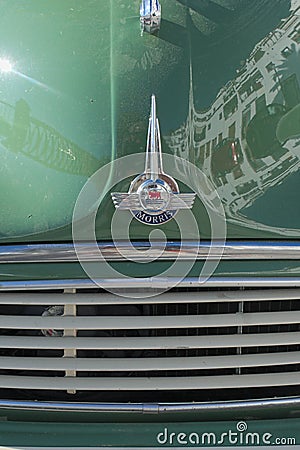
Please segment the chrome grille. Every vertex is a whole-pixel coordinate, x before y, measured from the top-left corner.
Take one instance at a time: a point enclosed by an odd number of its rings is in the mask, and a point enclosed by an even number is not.
[[[235,390],[294,386],[296,390],[300,384],[300,289],[186,290],[172,291],[159,296],[142,299],[121,297],[102,292],[14,292],[0,294],[0,389],[11,392],[42,392],[59,391],[68,398],[80,392],[93,392],[97,395],[107,391],[120,393],[131,391],[134,400],[136,393],[155,392],[159,399],[159,392],[189,392],[190,397],[201,391],[231,392]]]

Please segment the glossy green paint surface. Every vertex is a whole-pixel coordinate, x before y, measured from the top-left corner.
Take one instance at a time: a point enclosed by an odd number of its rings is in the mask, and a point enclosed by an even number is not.
[[[12,65],[12,72],[0,72],[0,121],[1,153],[0,234],[2,241],[70,241],[73,208],[80,191],[95,171],[119,157],[145,151],[150,99],[152,93],[156,94],[163,141],[163,151],[190,161],[205,173],[221,200],[226,214],[228,236],[238,238],[299,238],[299,134],[300,76],[298,31],[299,12],[293,11],[294,23],[285,27],[280,21],[291,14],[289,0],[219,0],[216,4],[189,3],[191,9],[176,1],[162,1],[163,20],[159,36],[141,35],[138,16],[139,0],[74,1],[3,0],[3,13],[0,20],[0,62],[7,59]],[[96,224],[97,239],[111,239],[110,227],[114,210],[109,193],[100,206]],[[201,198],[196,201],[193,211],[200,227],[202,237],[210,237],[210,225]],[[152,228],[132,220],[131,237],[137,239],[147,238]],[[180,236],[174,220],[161,227],[171,240]],[[126,193],[131,179],[126,179],[117,188]]]
[[[1,150],[2,154],[1,177],[2,186],[1,203],[1,236],[20,238],[30,234],[55,229],[70,223],[74,203],[79,192],[89,175],[110,158],[111,145],[110,98],[108,75],[110,48],[109,42],[101,42],[110,30],[109,22],[103,23],[98,18],[104,11],[94,11],[95,2],[79,2],[74,9],[71,1],[49,3],[18,1],[3,3],[3,14],[1,18],[1,56],[10,60],[14,68],[14,72],[1,74]],[[101,58],[98,52],[101,47]],[[97,101],[100,107],[95,107]],[[106,11],[105,18],[110,12]]]
[[[290,12],[290,0],[219,0],[214,5],[204,2],[200,8],[187,8],[176,0],[162,0],[163,20],[159,36],[141,36],[138,15],[140,0],[50,0],[2,0],[0,23],[0,62],[9,61],[13,70],[0,72],[0,236],[1,242],[72,241],[71,224],[74,205],[83,186],[98,169],[120,157],[145,151],[150,95],[156,93],[164,152],[190,161],[205,173],[220,198],[226,214],[228,236],[238,239],[257,238],[300,238],[299,215],[300,97],[299,90],[300,72],[298,18],[288,32],[276,40],[280,32],[275,32],[274,45],[263,41]],[[164,430],[162,417],[143,419],[147,424],[134,417],[128,417],[128,423],[121,417],[56,416],[43,414],[38,418],[27,413],[2,411],[0,415],[0,445],[26,446],[121,446],[134,447],[157,446],[156,435]],[[80,264],[62,264],[26,265],[1,265],[0,281],[15,280],[86,278]],[[298,261],[224,262],[215,271],[215,276],[300,276]],[[198,431],[219,433],[235,427],[241,417],[230,415],[223,417],[165,417],[171,431],[180,429],[173,422],[183,420],[182,432]],[[291,411],[272,411],[272,417],[285,417],[285,421],[269,420],[252,421],[245,415],[250,430],[282,437],[294,437],[300,442],[299,419],[287,419]],[[111,239],[111,224],[114,208],[108,193],[100,207],[96,224],[97,239]],[[201,197],[193,208],[203,237],[210,237],[210,225]],[[130,234],[133,239],[146,239],[152,229],[133,220]],[[115,268],[130,276],[144,277],[145,266],[114,264]],[[176,221],[172,221],[161,227],[171,240],[179,236]],[[169,263],[159,262],[147,266],[147,276],[159,274]],[[197,263],[188,275],[197,277],[203,263]],[[126,193],[131,179],[125,179],[117,189]]]
[[[113,447],[120,448],[182,448],[200,448],[196,441],[198,435],[201,448],[208,447],[248,447],[252,445],[265,448],[266,443],[283,448],[280,444],[274,444],[280,440],[293,439],[293,445],[298,444],[300,439],[298,419],[289,419],[285,420],[262,420],[258,421],[252,420],[243,423],[247,428],[242,432],[237,431],[240,421],[200,422],[168,422],[156,424],[150,421],[146,424],[138,423],[81,423],[77,424],[67,423],[36,423],[0,422],[0,436],[3,435],[2,444],[12,446],[30,446],[40,448],[46,447],[95,448]]]
[[[79,263],[63,263],[23,264],[20,263],[16,264],[1,264],[0,278],[0,288],[5,289],[5,285],[1,283],[7,281],[11,282],[15,281],[46,280],[87,279],[87,274]],[[241,282],[246,277],[254,277],[258,279],[261,277],[282,277],[289,278],[300,277],[300,266],[298,261],[278,261],[274,260],[262,261],[221,261],[214,272],[213,277],[241,278]],[[129,277],[139,278],[150,277],[159,277],[171,267],[172,262],[160,261],[155,261],[151,263],[143,264],[129,262],[111,263],[110,266],[120,274]],[[97,263],[97,278],[102,279],[107,279],[111,278],[111,272],[105,264]],[[203,268],[204,263],[200,261],[194,263],[190,269],[185,276],[198,278]],[[181,278],[183,273],[187,272],[187,264],[184,262],[176,262],[176,268],[172,269],[172,276]],[[95,273],[94,265],[91,265],[91,272]],[[89,264],[85,264],[85,268],[89,270]]]

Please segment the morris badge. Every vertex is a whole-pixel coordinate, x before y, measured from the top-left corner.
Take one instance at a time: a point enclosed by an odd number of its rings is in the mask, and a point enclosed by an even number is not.
[[[131,184],[128,193],[115,192],[111,194],[113,202],[116,208],[120,210],[130,210],[134,217],[141,222],[150,225],[157,225],[165,223],[172,219],[179,209],[192,209],[196,193],[184,193],[180,194],[178,186],[175,180],[170,176],[164,173],[163,169],[162,158],[159,122],[156,116],[156,102],[154,94],[151,100],[151,112],[148,131],[146,153],[145,171],[134,179]]]

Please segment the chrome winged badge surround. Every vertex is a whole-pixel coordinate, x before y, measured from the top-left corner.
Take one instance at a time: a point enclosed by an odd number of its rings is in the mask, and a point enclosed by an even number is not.
[[[180,209],[192,209],[196,193],[184,193],[180,194],[178,186],[175,180],[170,176],[165,174],[163,170],[159,122],[156,116],[156,100],[154,95],[152,95],[151,102],[151,112],[148,131],[146,153],[145,171],[134,179],[131,184],[128,193],[115,192],[111,194],[113,202],[116,208],[120,210],[130,210],[136,219],[143,223],[150,225],[158,225],[170,221]]]

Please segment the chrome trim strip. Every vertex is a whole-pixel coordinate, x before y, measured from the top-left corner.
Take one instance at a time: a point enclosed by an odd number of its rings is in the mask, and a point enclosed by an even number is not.
[[[60,402],[28,401],[0,400],[0,409],[39,411],[78,412],[119,413],[159,414],[178,413],[188,413],[205,412],[207,411],[214,412],[238,410],[265,409],[277,407],[289,408],[296,407],[300,407],[300,397],[291,397],[287,398],[282,398],[255,400],[247,400],[223,402],[185,403],[135,403],[131,404],[121,403],[82,403]]]
[[[183,279],[179,278],[131,278],[109,279],[98,279],[94,281],[88,279],[40,280],[18,281],[0,281],[0,291],[13,291],[59,289],[84,289],[99,288],[108,289],[113,288],[121,290],[136,289],[142,288],[147,289],[170,289],[176,287],[222,287],[284,287],[289,288],[296,287],[300,287],[300,277],[237,277],[233,278],[227,277],[213,277],[202,281],[201,278],[193,277]]]
[[[223,260],[295,260],[300,259],[300,242],[287,241],[289,242],[280,241],[276,242],[272,241],[260,243],[259,241],[248,241],[243,242],[227,241],[225,245],[216,242],[212,244],[204,242],[200,244],[194,241],[174,242],[168,242],[165,246],[158,242],[133,242],[129,244],[121,241],[116,244],[112,242],[100,242],[96,245],[91,243],[76,244],[82,262],[88,262],[99,261],[99,250],[106,261],[125,261],[129,259],[136,261],[146,261],[150,259],[173,260],[178,257],[182,260],[196,259],[201,260],[219,260],[221,256]],[[77,262],[78,260],[73,244],[63,243],[49,243],[44,244],[12,245],[0,245],[0,264],[17,263],[40,263]]]

